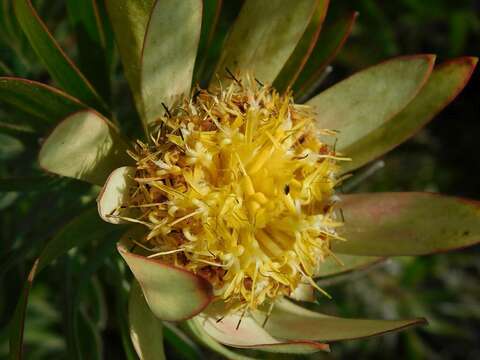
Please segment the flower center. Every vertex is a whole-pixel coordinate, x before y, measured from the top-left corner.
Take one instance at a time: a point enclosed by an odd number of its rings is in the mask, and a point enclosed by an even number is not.
[[[138,219],[148,226],[149,232],[141,242],[141,246],[151,251],[151,255],[204,276],[212,283],[216,297],[223,299],[231,310],[255,308],[267,300],[273,300],[279,296],[290,295],[303,282],[314,283],[312,279],[324,259],[330,255],[330,240],[337,237],[335,228],[341,225],[334,213],[334,188],[337,183],[337,157],[334,150],[320,140],[321,136],[334,136],[333,132],[316,129],[313,111],[307,106],[294,104],[291,95],[280,95],[271,87],[258,84],[249,75],[224,87],[208,91],[201,90],[159,119],[150,145],[138,142],[136,152],[130,155],[137,161],[136,186],[131,195],[130,204],[140,209]]]

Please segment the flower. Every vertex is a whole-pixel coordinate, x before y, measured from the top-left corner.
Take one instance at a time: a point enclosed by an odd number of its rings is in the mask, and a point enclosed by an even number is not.
[[[333,189],[341,179],[337,178],[337,160],[341,160],[329,146],[318,139],[323,130],[316,129],[314,115],[309,107],[294,104],[292,96],[279,94],[269,86],[259,84],[250,76],[211,91],[199,90],[193,99],[185,99],[182,105],[173,109],[159,119],[157,129],[152,132],[152,143],[148,144],[138,141],[136,151],[130,154],[136,163],[135,180],[128,203],[121,206],[139,209],[135,218],[118,217],[128,221],[144,223],[148,229],[147,235],[134,243],[152,252],[149,256],[187,269],[208,279],[214,289],[215,296],[224,300],[234,312],[244,308],[255,309],[267,300],[272,301],[282,295],[289,296],[297,289],[302,279],[315,286],[313,278],[322,260],[330,255],[330,241],[340,238],[334,229],[340,225],[334,213]],[[335,136],[332,132],[324,131],[327,136]]]
[[[107,8],[125,71],[146,136],[135,145],[118,129],[107,103],[55,43],[28,0],[17,0],[16,10],[21,26],[52,75],[70,95],[52,87],[25,80],[5,78],[0,81],[13,95],[3,99],[36,115],[39,108],[56,122],[62,118],[42,145],[38,162],[47,171],[103,186],[98,198],[99,215],[110,223],[138,223],[128,229],[117,248],[134,275],[129,312],[132,340],[141,359],[158,354],[155,342],[147,341],[161,326],[160,320],[181,321],[200,342],[229,357],[239,356],[223,345],[277,352],[306,353],[329,349],[326,342],[370,336],[425,323],[423,319],[393,320],[344,319],[309,310],[287,299],[310,300],[317,277],[345,272],[393,256],[426,254],[476,244],[480,231],[478,202],[426,193],[386,193],[335,196],[334,187],[347,175],[401,143],[427,122],[462,90],[478,61],[470,57],[456,59],[434,68],[434,55],[418,55],[393,59],[358,73],[308,100],[306,106],[295,103],[315,91],[316,80],[343,42],[353,23],[354,15],[336,25],[346,33],[323,44],[319,34],[327,8],[328,1],[271,2],[246,1],[224,45],[216,70],[218,81],[213,80],[207,88],[191,91],[194,69],[202,69],[202,59],[196,62],[197,49],[206,53],[214,26],[202,22],[201,0],[136,2],[127,0],[107,1]],[[326,44],[333,50],[327,54],[317,51]],[[206,73],[198,71],[195,75],[198,80]],[[25,96],[37,102],[24,102]]]

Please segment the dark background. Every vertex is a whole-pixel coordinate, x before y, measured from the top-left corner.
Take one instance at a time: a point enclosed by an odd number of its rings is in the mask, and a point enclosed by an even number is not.
[[[418,258],[400,258],[363,273],[341,278],[327,287],[335,302],[320,300],[331,312],[348,317],[379,317],[390,318],[424,316],[430,320],[430,326],[376,339],[360,340],[335,344],[331,355],[318,354],[311,358],[366,359],[386,358],[431,359],[480,359],[480,251],[478,247],[452,253]],[[415,53],[434,53],[438,55],[438,62],[461,55],[480,56],[480,2],[472,0],[397,0],[393,1],[369,0],[332,0],[328,17],[357,10],[360,14],[350,39],[333,64],[333,70],[322,86],[326,87],[354,72],[392,56]],[[463,93],[421,132],[383,158],[385,165],[352,190],[357,191],[431,191],[480,199],[479,103],[480,89],[480,71],[476,71]],[[5,266],[0,273],[0,358],[7,355],[8,348],[6,323],[12,313],[25,274],[36,252],[55,230],[68,219],[68,214],[82,209],[83,203],[77,199],[82,195],[86,201],[93,196],[88,187],[72,180],[55,183],[55,187],[63,189],[63,197],[58,197],[59,192],[0,193],[0,264]],[[93,249],[85,249],[75,264],[67,263],[73,254],[58,262],[38,278],[31,295],[26,331],[27,359],[71,358],[67,355],[68,333],[63,326],[65,313],[62,306],[68,299],[75,273],[92,255]],[[10,74],[45,81],[49,78],[22,37],[20,33],[13,43],[0,36],[0,75]],[[8,143],[0,139],[0,175],[4,177],[23,174],[32,168],[39,139],[27,136],[19,143]],[[62,2],[36,1],[39,11],[64,47],[75,57],[75,45]],[[99,265],[100,274],[92,277],[87,295],[98,300],[87,302],[101,310],[117,296],[111,285],[113,274]],[[115,315],[97,314],[96,325],[101,326],[106,358],[123,358]],[[239,6],[240,1],[225,1],[226,10],[219,26],[226,31]],[[0,121],[12,123],[24,116],[4,106],[0,109]],[[124,104],[125,84],[118,70],[114,82],[121,88],[116,94]],[[181,358],[181,353],[167,340],[167,352],[173,357]],[[113,243],[103,249],[108,262]],[[65,289],[58,285],[66,282]]]

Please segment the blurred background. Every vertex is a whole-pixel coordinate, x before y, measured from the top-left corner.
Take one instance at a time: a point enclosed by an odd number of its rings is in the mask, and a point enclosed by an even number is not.
[[[319,354],[310,358],[345,359],[480,359],[480,247],[455,252],[418,258],[396,259],[359,274],[328,281],[324,285],[334,297],[333,303],[320,300],[328,311],[346,317],[379,317],[388,318],[426,316],[430,326],[377,338],[333,344],[332,355]],[[122,344],[122,292],[116,280],[120,276],[113,242],[104,244],[93,244],[63,257],[39,276],[32,291],[28,308],[25,339],[28,359],[54,359],[93,358],[79,350],[72,355],[71,310],[81,306],[84,315],[79,320],[89,342],[103,348],[104,359],[126,359]],[[465,55],[480,56],[480,2],[473,0],[335,0],[331,2],[327,21],[357,10],[359,16],[349,39],[332,65],[332,70],[320,87],[326,87],[358,70],[393,56],[415,53],[438,53],[437,64],[448,58]],[[476,70],[469,84],[454,102],[413,138],[362,172],[361,177],[366,181],[348,183],[349,191],[431,191],[480,199],[480,71]],[[35,256],[44,243],[94,196],[90,187],[73,180],[54,179],[47,182],[27,182],[22,192],[13,192],[0,185],[0,359],[8,354],[8,323],[18,298],[23,282]],[[0,178],[27,175],[35,179],[34,165],[39,145],[35,127],[25,121],[25,115],[1,104],[0,109]],[[48,82],[49,78],[29,46],[12,14],[9,0],[1,0],[0,16],[0,76],[13,75]],[[68,18],[64,1],[35,1],[37,9],[64,48],[76,60],[77,46],[72,18]],[[117,59],[112,59],[115,68],[113,102],[118,103],[119,117],[134,117],[126,100],[129,96]],[[177,338],[166,331],[166,348],[171,358],[186,359],[196,358],[200,354],[181,350]],[[225,33],[238,11],[242,1],[225,1],[219,28]],[[220,49],[222,35],[213,44]],[[58,197],[60,188],[66,195]]]

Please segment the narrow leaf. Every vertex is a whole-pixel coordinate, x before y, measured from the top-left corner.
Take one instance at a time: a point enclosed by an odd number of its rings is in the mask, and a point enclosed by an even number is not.
[[[327,22],[324,26],[322,31],[309,59],[302,70],[293,86],[293,90],[295,97],[299,102],[303,102],[309,98],[308,94],[315,90],[316,83],[322,76],[326,68],[333,60],[340,51],[350,34],[358,14],[355,12],[343,18],[330,23],[327,16]]]
[[[50,86],[34,81],[20,78],[8,77],[0,77],[0,101],[8,104],[43,121],[47,124],[54,124],[73,112],[88,108],[78,100],[62,91]]]
[[[88,110],[75,113],[69,116],[58,125],[46,140],[39,153],[39,160],[41,167],[48,171],[64,176],[71,177],[90,182],[94,184],[102,185],[113,170],[121,166],[134,163],[127,153],[128,146],[111,123],[94,111]]]
[[[82,72],[99,92],[104,99],[110,100],[110,77],[109,75],[106,36],[104,30],[97,0],[87,0],[83,1],[73,0],[67,0],[66,2],[69,20],[71,25],[75,31],[78,51],[78,61],[79,67]]]
[[[341,206],[344,214],[345,224],[340,230],[341,235],[345,237],[348,241],[332,243],[332,251],[344,254],[378,256],[385,256],[422,255],[453,250],[477,244],[480,240],[480,202],[471,200],[428,193],[374,193],[372,194],[359,194],[342,196]]]
[[[272,83],[294,51],[311,20],[319,0],[306,0],[294,1],[274,0],[266,1],[246,0],[226,42],[217,69],[217,73],[224,77],[226,68],[233,72],[250,72],[262,82]]]
[[[222,8],[223,0],[203,0],[203,15],[197,56],[196,59],[194,73],[194,85],[200,82],[207,63],[207,55],[212,44]]]
[[[435,69],[426,84],[412,102],[401,112],[375,131],[351,146],[342,150],[345,155],[352,158],[352,162],[342,164],[342,171],[347,172],[352,171],[387,152],[406,140],[414,134],[451,102],[455,99],[468,82],[479,59],[470,57],[465,57],[452,60],[444,63]]]
[[[284,92],[286,90],[291,88],[311,55],[321,31],[322,27],[327,11],[329,3],[329,0],[320,0],[318,3],[313,15],[302,37],[287,61],[273,83],[274,88],[280,92]]]
[[[414,55],[414,56],[395,58],[357,73],[328,89],[306,103],[312,106],[316,112],[319,127],[338,131],[337,151],[341,152],[360,141],[382,126],[406,107],[409,102],[416,96],[427,80],[432,70],[435,57],[431,55]]]
[[[25,316],[25,312],[28,301],[28,296],[34,280],[38,273],[53,261],[74,247],[81,247],[87,243],[104,239],[110,236],[114,236],[120,229],[104,222],[99,218],[96,209],[89,209],[77,217],[60,230],[53,239],[48,242],[37,259],[32,267],[25,283],[19,300],[9,326],[10,332],[10,358],[18,360],[22,358],[22,350]]]
[[[329,345],[300,338],[290,341],[276,339],[263,328],[261,323],[259,323],[249,316],[235,313],[224,316],[222,314],[214,315],[215,311],[211,310],[200,314],[194,319],[203,329],[208,335],[220,343],[229,346],[237,348],[252,349],[273,352],[301,354],[308,354],[320,351],[329,351]]]
[[[265,325],[265,330],[275,337],[292,340],[297,339],[301,339],[313,341],[334,341],[356,339],[379,335],[408,328],[414,326],[427,324],[425,320],[420,318],[405,320],[380,320],[358,319],[349,319],[330,316],[326,315],[303,308],[287,300],[282,299],[276,302],[272,312]],[[263,323],[267,313],[257,311],[254,316],[259,323]]]
[[[163,328],[162,323],[151,311],[145,299],[139,284],[135,281],[132,285],[130,292],[129,309],[130,336],[136,352],[140,360],[159,360],[166,359],[164,352],[163,337]]]
[[[39,57],[46,67],[53,79],[65,90],[82,101],[102,112],[107,112],[106,105],[92,86],[59,46],[42,21],[39,17],[30,0],[15,0],[14,3],[17,18],[31,45]]]

